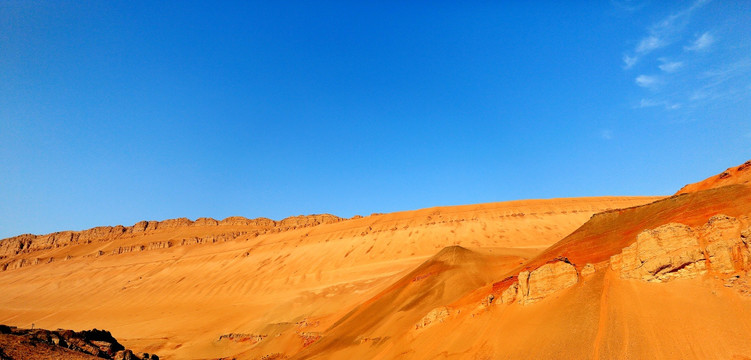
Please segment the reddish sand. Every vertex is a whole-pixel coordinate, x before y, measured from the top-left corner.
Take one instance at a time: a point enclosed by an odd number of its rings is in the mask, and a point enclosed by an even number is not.
[[[685,186],[676,193],[677,194],[687,193],[730,185],[736,184],[751,185],[751,160],[739,166],[730,168],[721,173],[696,183],[690,184]]]
[[[0,288],[6,296],[0,297],[0,323],[28,327],[33,323],[40,327],[82,329],[97,327],[109,330],[128,348],[158,354],[163,358],[213,358],[243,353],[250,359],[276,353],[291,355],[316,340],[316,336],[360,304],[392,287],[394,283],[445,247],[455,245],[481,250],[484,258],[496,258],[493,264],[473,265],[491,272],[455,289],[450,294],[438,296],[430,305],[453,299],[476,286],[488,283],[580,226],[596,212],[646,203],[659,199],[646,197],[602,198],[536,200],[436,208],[372,216],[333,223],[257,235],[257,225],[201,225],[162,227],[147,231],[22,253],[2,260],[13,265],[21,258],[27,259],[25,266],[0,272]],[[139,251],[140,247],[168,242],[174,245],[168,248]],[[179,246],[183,239],[208,239],[201,244]],[[420,318],[426,304],[411,316]],[[235,238],[220,235],[248,232]],[[136,250],[118,254],[123,249]]]
[[[453,285],[451,289],[466,294],[458,299],[455,292],[440,300],[429,297],[419,302],[421,315],[442,314],[441,319],[423,328],[419,315],[400,311],[401,302],[388,291],[373,298],[324,333],[321,340],[297,354],[294,359],[340,359],[363,358],[393,359],[434,358],[447,359],[637,359],[648,358],[673,359],[751,359],[751,343],[747,341],[751,328],[751,290],[748,272],[726,275],[710,272],[704,276],[661,283],[622,279],[610,269],[609,258],[634,242],[638,232],[671,222],[677,222],[693,226],[703,225],[712,215],[725,214],[739,218],[747,228],[751,211],[751,188],[740,183],[683,194],[641,206],[599,214],[561,241],[502,275],[490,270],[482,270],[483,275],[496,276],[500,280],[491,285],[478,283],[465,288]],[[530,305],[487,303],[491,294],[497,301],[522,269],[532,270],[563,256],[580,270],[586,263],[594,263],[594,275],[579,276],[580,283],[554,293],[541,301]],[[472,279],[486,279],[460,267],[454,267],[452,271],[443,271],[441,283],[448,284],[470,274]],[[412,290],[413,296],[436,292],[404,284],[408,276],[393,286],[403,285],[398,294]],[[501,273],[502,264],[510,266],[514,260],[492,260]],[[474,254],[467,263],[477,264],[481,257]],[[363,343],[363,338],[380,340]],[[433,265],[434,259],[422,266]]]
[[[710,268],[699,276],[662,282],[621,278],[610,258],[634,243],[639,232],[675,222],[698,228],[719,213],[737,218],[738,226],[749,227],[751,210],[750,162],[688,187],[671,197],[552,199],[434,208],[345,220],[330,216],[300,217],[280,222],[234,218],[218,222],[208,219],[194,222],[184,219],[44,237],[21,237],[0,242],[5,271],[0,272],[0,323],[27,327],[32,323],[45,328],[108,328],[127,348],[159,354],[162,359],[234,358],[243,359],[637,359],[751,359],[751,288],[748,270],[720,274]],[[572,271],[576,281],[555,289],[557,276],[536,278],[554,291],[533,302],[501,300],[524,271],[531,284],[532,274],[555,265]],[[745,264],[751,227],[730,255],[735,263]]]

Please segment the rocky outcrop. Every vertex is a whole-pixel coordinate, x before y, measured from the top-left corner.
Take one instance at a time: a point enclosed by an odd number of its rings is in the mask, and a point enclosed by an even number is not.
[[[191,220],[183,217],[183,218],[170,219],[158,222],[159,229],[160,228],[174,228],[191,226],[194,223]]]
[[[54,331],[42,329],[22,329],[10,326],[0,325],[0,336],[5,344],[14,344],[5,355],[9,358],[36,358],[35,354],[40,354],[41,351],[57,348],[68,349],[81,354],[90,355],[98,358],[107,359],[158,360],[158,355],[142,353],[137,356],[130,350],[125,349],[108,331],[95,329],[77,332],[70,330],[59,329]],[[66,352],[59,352],[60,355]]]
[[[730,274],[751,269],[751,263],[750,240],[751,227],[742,230],[743,226],[739,220],[725,215],[719,215],[711,218],[702,230],[704,234],[704,240],[707,244],[706,249],[707,259],[710,265],[712,271],[724,274]]]
[[[322,224],[329,224],[339,222],[345,219],[332,215],[328,214],[320,214],[322,215],[295,216],[286,218],[280,221],[277,226],[284,230],[293,229],[303,227],[316,226]]]
[[[554,262],[546,264],[530,272],[526,281],[520,277],[519,281],[523,296],[522,303],[534,303],[552,293],[572,286],[578,282],[578,275],[574,266],[566,261],[554,261]]]
[[[244,217],[238,216],[234,216],[232,217],[228,217],[218,222],[218,225],[231,226],[245,226],[256,225],[256,223],[252,220]],[[268,225],[273,226],[273,223]]]
[[[133,252],[142,251],[146,248],[142,245],[134,245],[132,246],[122,246],[112,250],[111,254],[115,255]]]
[[[87,243],[98,241],[107,240],[117,236],[121,235],[127,231],[126,227],[120,225],[115,226],[105,226],[97,227],[82,231],[77,234],[78,235],[76,241]]]
[[[271,233],[324,224],[335,223],[346,219],[328,214],[296,216],[277,221],[266,218],[249,219],[237,216],[226,218],[220,221],[209,218],[200,218],[195,221],[185,218],[170,219],[162,221],[141,221],[131,226],[102,226],[80,231],[65,231],[42,235],[26,234],[0,240],[0,259],[12,257],[21,254],[25,254],[35,251],[52,249],[75,244],[110,241],[126,236],[130,237],[160,229],[171,229],[194,226],[232,226],[237,227],[244,226],[252,228],[253,233],[258,234]],[[191,241],[182,241],[187,244],[225,241],[227,236],[219,235],[217,239],[206,239],[195,242]],[[113,249],[112,253],[139,251],[135,248],[131,249]],[[146,245],[146,250],[170,247],[163,243],[161,247],[157,246]],[[245,230],[242,234],[249,233]]]
[[[170,241],[159,241],[157,242],[150,242],[145,248],[145,250],[149,250],[164,249],[172,247],[173,243]]]
[[[195,220],[193,224],[195,226],[216,226],[220,223],[218,221],[212,218],[210,218],[203,217]]]
[[[596,271],[596,269],[594,265],[590,263],[588,263],[582,268],[580,273],[582,277],[587,277],[595,273]]]
[[[129,232],[134,233],[138,233],[148,231],[156,230],[159,226],[159,222],[157,221],[140,221],[135,224],[131,227],[129,228]]]
[[[269,335],[263,334],[259,334],[237,333],[230,333],[228,334],[224,334],[219,337],[219,341],[227,340],[237,342],[247,343],[247,345],[252,345],[257,343],[265,339]]]
[[[742,225],[739,220],[725,215],[715,215],[704,226],[695,229],[680,223],[671,223],[640,233],[633,244],[623,249],[622,253],[611,257],[611,268],[619,273],[622,279],[638,279],[646,281],[660,282],[678,278],[694,278],[710,271],[721,274],[730,274],[751,269],[748,239],[743,236]]]
[[[519,284],[518,282],[514,282],[507,288],[502,292],[501,299],[501,303],[507,304],[511,303],[515,301],[517,297],[519,289]]]
[[[570,287],[576,284],[579,280],[579,276],[574,265],[569,263],[567,259],[561,258],[545,264],[531,271],[525,270],[519,273],[517,277],[517,282],[513,283],[501,293],[501,303],[508,304],[513,302],[517,302],[523,305],[532,304],[556,292]]]
[[[420,320],[416,326],[416,329],[424,328],[429,326],[433,324],[443,322],[450,314],[449,308],[445,307],[439,307],[432,310]]]
[[[213,243],[230,241],[235,239],[240,236],[247,234],[244,230],[239,232],[229,232],[220,234],[204,236],[205,237],[195,237],[183,239],[178,243],[180,246],[200,244],[208,244]],[[166,247],[171,247],[172,243],[168,241],[162,243],[163,248]]]
[[[611,258],[611,266],[615,269],[619,269],[621,278],[628,279],[640,279],[648,281],[663,281],[671,278],[684,277],[692,277],[704,273],[706,269],[704,254],[699,246],[698,234],[686,225],[675,223],[670,223],[651,230],[644,231],[638,235],[635,243],[628,247],[623,249],[622,253]]]

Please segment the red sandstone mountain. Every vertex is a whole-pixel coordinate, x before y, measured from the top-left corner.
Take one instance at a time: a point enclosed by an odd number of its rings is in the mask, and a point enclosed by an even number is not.
[[[274,358],[324,359],[391,358],[578,358],[700,358],[743,359],[751,356],[747,335],[751,329],[751,291],[748,284],[751,195],[748,163],[686,188],[670,198],[598,198],[535,200],[427,209],[341,220],[330,215],[292,218],[278,222],[267,219],[182,219],[36,236],[26,235],[0,241],[1,288],[8,295],[0,300],[0,323],[24,326],[33,322],[52,328],[103,327],[112,330],[126,347],[159,354],[164,359],[237,357],[241,359]]]
[[[687,185],[681,189],[675,194],[680,194],[692,192],[736,184],[740,184],[747,185],[751,184],[751,160],[739,166],[730,168],[721,173],[699,182]]]

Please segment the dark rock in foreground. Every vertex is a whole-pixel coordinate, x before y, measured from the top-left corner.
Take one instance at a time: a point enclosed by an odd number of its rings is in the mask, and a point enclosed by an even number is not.
[[[5,325],[0,325],[0,360],[51,359],[102,359],[125,360],[159,360],[158,355],[143,353],[137,355],[127,349],[115,339],[109,331],[96,329],[77,332],[70,330],[23,329]]]

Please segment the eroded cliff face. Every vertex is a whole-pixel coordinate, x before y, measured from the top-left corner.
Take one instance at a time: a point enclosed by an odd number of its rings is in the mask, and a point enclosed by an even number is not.
[[[27,234],[0,240],[0,270],[13,269],[35,264],[48,262],[48,259],[23,258],[11,259],[17,255],[32,253],[36,251],[53,249],[78,244],[88,244],[135,236],[160,230],[194,227],[248,227],[245,231],[228,231],[205,237],[189,237],[181,240],[143,243],[115,249],[110,253],[117,254],[166,248],[177,246],[227,241],[250,232],[260,234],[280,232],[299,228],[339,222],[347,219],[327,214],[318,215],[296,216],[277,221],[266,218],[249,219],[242,217],[229,217],[220,221],[209,218],[200,218],[195,221],[185,218],[170,219],[162,221],[141,221],[131,226],[102,226],[80,231],[64,231],[43,235],[37,235]]]
[[[622,279],[637,279],[645,281],[660,282],[678,278],[692,278],[711,272],[725,275],[737,273],[742,274],[751,269],[751,255],[749,251],[749,239],[751,228],[743,229],[743,225],[738,219],[724,215],[717,215],[710,218],[704,226],[694,228],[678,223],[670,223],[651,230],[644,231],[637,236],[636,242],[618,254],[611,257],[611,268],[619,274]]]
[[[327,214],[319,215],[297,216],[278,221],[265,218],[249,219],[242,217],[230,217],[219,221],[209,218],[202,218],[192,221],[186,218],[171,219],[162,221],[142,221],[130,226],[103,226],[81,231],[65,231],[42,235],[27,234],[0,240],[0,271],[12,270],[32,265],[44,264],[59,260],[70,260],[70,255],[63,259],[33,254],[41,251],[60,248],[73,245],[87,244],[132,238],[160,231],[167,231],[199,227],[209,227],[226,228],[226,231],[214,232],[208,235],[193,236],[163,241],[149,241],[121,246],[106,252],[100,250],[89,255],[95,257],[105,255],[115,255],[181,246],[231,241],[243,235],[249,234],[257,236],[263,234],[274,233],[306,227],[339,222],[346,219]]]
[[[517,302],[523,305],[531,304],[540,300],[560,290],[568,288],[576,284],[579,280],[579,275],[575,267],[570,263],[564,259],[557,259],[554,261],[543,265],[531,271],[525,270],[519,273],[517,277],[517,281],[513,283],[501,293],[501,303],[509,304],[507,303]]]

